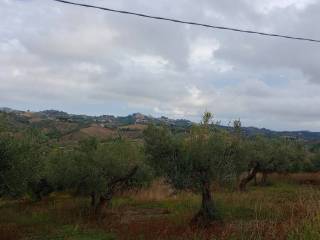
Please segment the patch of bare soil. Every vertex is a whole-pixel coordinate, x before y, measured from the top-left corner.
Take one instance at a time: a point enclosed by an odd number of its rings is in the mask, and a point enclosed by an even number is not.
[[[114,137],[116,134],[116,132],[112,130],[108,129],[98,125],[93,125],[89,127],[81,129],[80,132],[87,134],[88,136],[95,137],[102,139],[111,138],[109,137]]]

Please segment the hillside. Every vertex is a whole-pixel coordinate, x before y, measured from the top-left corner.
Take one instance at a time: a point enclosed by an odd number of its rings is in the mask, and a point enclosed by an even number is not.
[[[12,130],[21,128],[30,127],[38,129],[48,137],[60,141],[76,141],[88,137],[96,137],[100,139],[106,139],[116,137],[120,134],[134,139],[141,138],[142,130],[150,123],[158,125],[163,124],[167,125],[175,132],[183,132],[189,129],[193,124],[191,121],[183,119],[170,119],[163,116],[159,118],[145,115],[140,113],[136,113],[126,116],[118,116],[108,115],[94,116],[71,114],[62,111],[52,110],[48,110],[37,112],[23,111],[6,108],[0,108],[0,114],[6,118]],[[299,139],[310,142],[316,142],[320,141],[320,132],[302,131],[273,131],[265,128],[247,127],[243,127],[242,130],[246,136],[251,136],[259,134],[271,137],[285,137]],[[219,126],[227,130],[231,130],[231,127],[225,126]]]

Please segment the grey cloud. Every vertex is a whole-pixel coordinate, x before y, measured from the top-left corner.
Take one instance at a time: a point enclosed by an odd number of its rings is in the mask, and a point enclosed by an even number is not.
[[[48,1],[0,1],[0,98],[1,105],[14,105],[29,108],[65,107],[86,113],[92,113],[93,106],[110,106],[95,113],[108,113],[109,108],[114,114],[142,110],[146,113],[198,120],[205,109],[213,111],[218,119],[222,119],[226,124],[229,120],[240,117],[244,121],[244,125],[254,125],[279,129],[301,129],[320,130],[319,110],[320,70],[318,66],[320,58],[320,47],[316,44],[299,42],[226,32],[138,18],[59,4]],[[98,1],[83,0],[82,2],[158,15],[227,26],[320,38],[320,30],[315,25],[320,19],[320,3],[312,0],[291,1],[287,0],[274,0],[266,2],[243,0],[236,1],[184,0],[173,2],[169,0],[155,1],[140,0]],[[117,106],[118,112],[111,105]]]

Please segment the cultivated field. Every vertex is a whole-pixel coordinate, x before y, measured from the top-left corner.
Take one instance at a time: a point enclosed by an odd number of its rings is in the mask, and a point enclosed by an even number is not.
[[[91,211],[89,198],[74,197],[66,193],[53,194],[39,202],[33,202],[27,199],[16,201],[1,200],[0,207],[0,240],[33,239],[41,239],[56,240],[60,239],[77,240],[130,239],[150,239],[154,240],[181,239],[297,239],[320,239],[320,174],[301,174],[271,175],[267,187],[249,185],[248,191],[241,193],[233,190],[215,186],[213,193],[217,206],[221,213],[223,221],[214,223],[207,229],[193,227],[189,224],[192,217],[198,210],[200,203],[200,197],[189,193],[175,193],[170,188],[158,181],[149,188],[136,192],[129,192],[115,198],[105,214],[101,219],[97,219]]]

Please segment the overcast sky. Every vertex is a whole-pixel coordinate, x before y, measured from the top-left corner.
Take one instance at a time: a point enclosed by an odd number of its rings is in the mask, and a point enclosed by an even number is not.
[[[205,109],[212,111],[217,119],[226,123],[231,120],[240,118],[245,126],[265,127],[277,130],[306,130],[320,131],[320,44],[271,38],[157,21],[61,4],[50,0],[0,0],[0,106],[26,110],[58,109],[72,113],[125,115],[136,112],[158,116],[164,115],[171,118],[184,118],[197,121]],[[211,24],[320,39],[320,0],[156,0],[72,0],[79,2]]]

